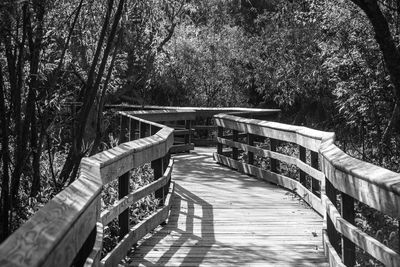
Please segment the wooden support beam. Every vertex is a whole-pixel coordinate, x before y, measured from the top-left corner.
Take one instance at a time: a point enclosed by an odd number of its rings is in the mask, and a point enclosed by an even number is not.
[[[185,123],[185,127],[188,131],[187,135],[186,133],[185,136],[185,144],[191,144],[192,140],[192,128],[191,130],[192,121],[190,120],[186,120]]]
[[[221,143],[217,143],[217,152],[218,154],[222,154],[223,145]],[[218,126],[218,137],[223,138],[223,127]]]
[[[354,225],[355,221],[354,200],[355,199],[350,196],[344,193],[341,193],[341,201],[342,199],[341,212],[342,216],[345,220]],[[347,266],[354,266],[356,262],[355,261],[355,244],[342,234],[342,259],[343,263]]]
[[[254,135],[249,133],[247,135],[247,144],[250,146],[254,146]],[[249,151],[248,152],[248,164],[253,165],[254,163],[254,153]]]
[[[146,137],[146,133],[147,123],[141,122],[139,122],[139,138],[143,138]]]
[[[130,141],[139,139],[139,123],[138,121],[134,119],[130,119]]]
[[[336,230],[331,218],[330,218],[328,212],[327,214],[327,234],[330,242],[338,254],[339,252],[339,244],[340,236],[338,232]],[[326,195],[335,207],[337,206],[336,201],[337,203],[337,191],[328,179],[325,179],[325,183]]]
[[[270,157],[271,167],[271,171],[275,173],[279,173],[279,166],[280,164],[278,160],[271,158]],[[277,150],[278,142],[278,140],[271,138],[270,139],[270,150],[274,152],[278,151]]]
[[[154,181],[162,177],[163,173],[163,158],[158,158],[160,159],[153,160],[151,163],[151,167],[153,168],[154,172]],[[163,206],[164,204],[164,192],[163,188],[161,188],[155,191],[155,196],[160,202],[160,206]]]
[[[319,197],[321,196],[321,185],[320,181],[312,177],[312,192]],[[311,151],[311,167],[312,167],[317,170],[319,170],[319,166],[318,157],[319,157],[317,152]]]
[[[232,157],[234,160],[238,160],[238,148],[234,147],[232,149]],[[238,131],[236,130],[232,130],[232,140],[235,142],[239,141],[238,140]]]
[[[129,185],[130,173],[129,171],[119,177],[118,180],[118,195],[119,199],[124,198],[129,192]],[[120,231],[119,236],[120,240],[128,233],[129,229],[129,210],[126,210],[120,214],[119,217],[119,223]],[[129,121],[128,117],[124,116],[121,116],[121,122],[120,143],[121,143],[129,141],[128,139],[129,127]]]
[[[306,163],[306,148],[300,145],[299,146],[299,158],[302,162]],[[303,170],[299,169],[300,175],[300,183],[304,186],[306,186],[306,174]]]

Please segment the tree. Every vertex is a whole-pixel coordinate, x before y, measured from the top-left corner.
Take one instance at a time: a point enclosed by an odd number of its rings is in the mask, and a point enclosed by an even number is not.
[[[374,36],[379,46],[383,56],[387,70],[388,70],[393,88],[395,100],[391,118],[386,127],[382,136],[381,145],[383,145],[387,140],[394,125],[399,121],[400,115],[400,53],[391,33],[388,21],[382,11],[381,6],[383,4],[392,4],[392,1],[384,1],[380,2],[375,0],[350,0],[355,4],[361,9],[362,9],[373,27],[375,35]],[[399,11],[398,6],[394,7],[390,9],[395,11],[399,17]]]
[[[28,162],[32,168],[32,180],[31,195],[35,195],[38,191],[40,178],[39,161],[41,149],[41,141],[37,125],[37,100],[40,93],[39,68],[42,43],[44,32],[43,28],[47,2],[41,1],[24,2],[20,4],[13,1],[4,1],[2,5],[0,29],[2,33],[1,43],[4,56],[0,59],[6,61],[8,77],[4,77],[4,66],[0,63],[1,101],[2,145],[3,171],[2,187],[1,239],[5,238],[9,233],[9,211],[18,205],[18,193],[23,172]],[[11,138],[8,135],[10,127],[13,140],[13,148],[9,144]],[[9,162],[13,162],[13,169],[9,177]],[[8,101],[8,92],[11,96]]]
[[[111,19],[111,15],[114,7],[114,0],[109,0],[105,16],[95,52],[88,75],[83,88],[82,106],[78,114],[73,130],[74,131],[72,145],[69,150],[67,158],[63,168],[60,174],[60,179],[62,185],[68,181],[68,179],[70,184],[75,178],[79,167],[80,161],[87,152],[83,147],[86,128],[90,112],[93,110],[93,105],[97,94],[99,90],[103,75],[106,68],[109,55],[113,48],[116,49],[114,42],[122,15],[125,3],[125,0],[120,0],[117,6],[111,28],[108,27]],[[105,42],[105,48],[103,49],[103,45]],[[106,35],[109,30],[108,36]]]

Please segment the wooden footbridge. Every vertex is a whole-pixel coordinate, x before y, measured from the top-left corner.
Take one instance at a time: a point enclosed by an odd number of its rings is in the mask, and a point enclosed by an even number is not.
[[[355,203],[361,202],[396,219],[400,214],[400,175],[385,169],[350,157],[334,145],[334,133],[317,131],[308,128],[277,123],[277,110],[233,108],[228,109],[204,108],[143,107],[135,111],[121,111],[121,145],[82,160],[79,178],[54,198],[0,245],[0,266],[211,266],[355,266],[357,253],[362,250],[386,266],[400,266],[400,254],[360,229],[355,225]],[[133,223],[128,211],[136,202],[152,194],[159,202],[158,209],[138,223]],[[155,180],[136,190],[128,190],[132,171],[150,162]],[[104,231],[111,222],[119,225],[119,243],[108,253],[102,252]],[[102,206],[102,186],[118,180],[119,199],[111,206]]]

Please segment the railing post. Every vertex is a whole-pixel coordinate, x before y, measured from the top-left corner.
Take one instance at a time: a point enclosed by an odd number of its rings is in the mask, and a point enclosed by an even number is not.
[[[185,123],[185,127],[188,131],[187,135],[186,133],[185,136],[185,144],[186,144],[190,145],[192,141],[192,129],[191,131],[192,125],[192,121],[190,120],[186,120]]]
[[[339,242],[340,238],[339,234],[336,230],[334,225],[331,219],[327,213],[326,219],[327,217],[327,234],[330,242],[337,252],[339,252]],[[325,187],[326,195],[331,202],[332,202],[335,207],[337,206],[337,202],[336,197],[337,199],[337,193],[335,188],[334,187],[326,177],[325,179]]]
[[[151,162],[151,167],[153,168],[154,174],[154,181],[158,179],[163,176],[164,169],[163,165],[164,161],[164,157],[161,157]],[[160,206],[163,206],[164,204],[164,188],[161,188],[155,191],[155,197],[159,200]],[[150,135],[154,135],[158,130],[158,128],[152,125],[150,125]]]
[[[278,169],[279,167],[279,161],[275,159],[272,158],[270,159],[271,163],[271,170],[272,172],[279,173]],[[271,151],[275,152],[277,151],[278,141],[278,140],[271,138],[270,139],[270,143]]]
[[[221,143],[217,143],[217,154],[222,155],[223,145]],[[223,127],[218,126],[217,131],[218,131],[217,135],[218,133],[218,137],[223,138]]]
[[[254,136],[252,134],[248,133],[247,136],[247,144],[250,146],[254,146]],[[254,153],[249,151],[248,154],[248,164],[253,165],[254,163]]]
[[[163,175],[167,168],[169,164],[170,158],[170,153],[168,152],[162,159],[162,165],[163,163],[162,171],[162,175]],[[163,201],[165,201],[167,196],[169,192],[169,189],[172,178],[172,175],[169,180],[163,188]]]
[[[319,197],[321,196],[321,188],[320,181],[319,181],[316,179],[312,178],[312,190],[313,194],[314,194]],[[318,152],[311,151],[311,165],[313,168],[318,170],[319,168],[318,156]]]
[[[146,137],[146,128],[147,124],[141,121],[139,123],[139,138],[143,138]]]
[[[234,147],[232,149],[232,157],[234,160],[238,160],[238,148]],[[238,131],[236,130],[232,130],[232,141],[237,142],[238,142]]]
[[[118,187],[119,199],[124,198],[129,192],[129,183],[130,173],[128,170],[128,172],[122,175],[118,178]],[[129,209],[127,209],[119,215],[119,223],[120,231],[119,236],[120,240],[128,233],[129,229]],[[120,129],[121,127],[120,138],[120,143],[122,143],[128,141],[128,137],[127,137],[129,125],[129,118],[125,116],[122,115],[121,118]]]
[[[299,145],[299,158],[302,162],[306,163],[306,150],[304,146]],[[306,187],[306,173],[300,169],[299,168],[300,174],[300,180],[299,180],[302,185]]]
[[[341,213],[343,218],[349,222],[354,225],[355,216],[354,205],[354,199],[350,196],[342,192],[341,195],[342,204],[341,207]],[[344,236],[342,236],[342,259],[343,263],[347,266],[354,266],[355,264],[355,244],[349,240],[349,239]]]
[[[158,158],[160,159],[153,160],[151,163],[151,167],[153,168],[154,174],[154,181],[162,177],[163,173],[163,158]],[[162,188],[159,189],[155,191],[155,197],[161,202],[159,202],[161,207],[162,206],[164,205],[164,189]]]
[[[130,141],[139,139],[139,134],[137,133],[138,129],[139,123],[138,121],[134,119],[130,119]]]

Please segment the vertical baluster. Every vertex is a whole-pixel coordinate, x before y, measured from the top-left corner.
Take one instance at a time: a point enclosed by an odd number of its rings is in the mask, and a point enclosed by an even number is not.
[[[339,244],[340,236],[338,232],[336,230],[332,221],[329,217],[330,216],[326,216],[327,218],[327,234],[330,242],[337,252],[339,252]],[[336,199],[336,197],[337,193],[335,188],[334,187],[326,177],[325,181],[325,185],[326,195],[331,201],[335,207],[337,206]]]
[[[188,131],[187,135],[186,133],[185,136],[185,144],[189,145],[193,142],[191,141],[192,139],[192,129],[191,131],[192,125],[192,121],[190,120],[186,120],[185,123],[185,127]]]
[[[341,207],[341,213],[343,218],[349,222],[354,225],[355,222],[354,199],[350,196],[342,192],[341,195],[342,204]],[[355,247],[354,243],[344,236],[342,236],[342,259],[343,263],[347,266],[354,266],[355,264]]]
[[[232,157],[234,160],[238,160],[238,148],[233,147],[232,150]],[[238,131],[236,130],[232,130],[232,141],[237,142],[238,142]]]
[[[164,161],[164,157],[161,157],[161,158],[154,160],[151,163],[151,167],[153,168],[154,174],[154,181],[158,179],[163,176],[164,169],[163,165]],[[161,188],[155,191],[155,196],[160,202],[160,206],[164,205],[164,188]],[[157,132],[159,128],[152,125],[150,125],[150,135],[154,135]]]
[[[170,158],[170,153],[168,152],[163,158],[163,166],[162,171],[164,174],[169,164]],[[165,200],[165,199],[168,194],[169,188],[171,181],[172,177],[171,177],[164,187],[164,202]]]
[[[163,158],[158,158],[160,159],[153,160],[151,163],[151,167],[153,168],[154,174],[154,181],[162,177],[163,173]],[[164,189],[162,188],[159,189],[155,191],[155,196],[160,202],[160,206],[164,205]]]
[[[218,142],[217,145],[217,154],[218,154],[222,155],[223,146],[222,144]],[[223,127],[218,126],[218,137],[223,138]]]
[[[146,128],[147,124],[143,122],[140,121],[139,124],[139,137],[142,138],[146,137]]]
[[[275,159],[271,158],[270,160],[271,164],[271,171],[277,173],[279,173],[279,161]],[[278,141],[278,140],[271,138],[270,139],[270,145],[271,149],[270,150],[275,152],[277,151]]]
[[[247,144],[250,146],[254,146],[254,135],[250,134],[249,132],[247,135]],[[254,163],[254,153],[249,151],[248,154],[248,164],[249,164],[253,165]]]
[[[128,172],[122,175],[118,178],[118,185],[119,199],[120,199],[126,196],[129,192],[129,183],[130,173],[128,170]],[[129,227],[129,209],[124,210],[119,216],[119,223],[120,231],[119,236],[120,240],[128,233]],[[129,119],[128,117],[122,115],[121,118],[120,129],[121,127],[120,138],[120,143],[122,143],[128,141],[128,137]]]
[[[312,192],[319,197],[320,197],[321,193],[320,191],[321,191],[320,181],[319,181],[316,179],[312,178]],[[311,165],[313,168],[318,170],[319,169],[318,154],[317,152],[311,151]]]
[[[299,145],[299,158],[302,162],[306,163],[306,149],[302,146]],[[300,183],[304,186],[306,186],[306,173],[300,169],[299,168],[300,176]]]
[[[130,119],[130,138],[131,142],[133,140],[137,140],[139,138],[137,133],[138,127],[138,121],[134,119]]]

